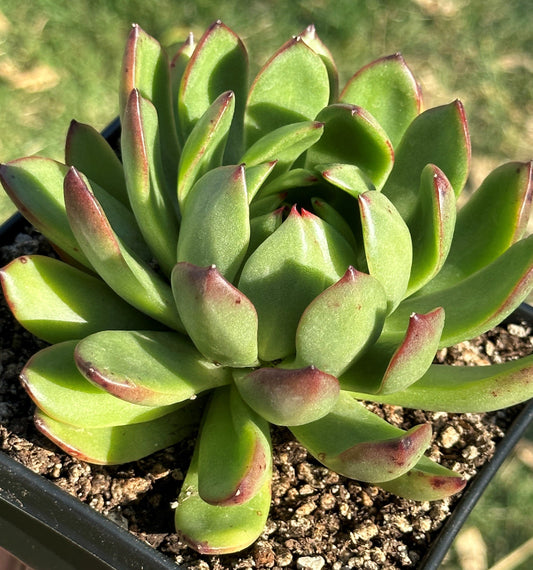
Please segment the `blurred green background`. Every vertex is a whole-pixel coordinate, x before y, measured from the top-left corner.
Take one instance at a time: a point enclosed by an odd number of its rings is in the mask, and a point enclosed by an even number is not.
[[[528,0],[402,0],[394,2],[363,0],[338,0],[334,3],[323,0],[218,0],[174,1],[110,0],[2,0],[0,7],[0,162],[35,153],[62,159],[64,135],[72,118],[101,129],[118,113],[117,88],[123,47],[131,22],[136,22],[166,45],[179,43],[192,31],[198,37],[215,19],[221,19],[241,36],[248,48],[253,73],[277,47],[312,23],[337,60],[342,85],[359,67],[378,57],[401,51],[423,88],[425,108],[462,99],[469,120],[473,149],[471,187],[475,187],[493,167],[506,161],[533,159],[533,21]],[[485,569],[525,543],[523,561],[509,563],[498,569],[531,568],[533,547],[530,509],[533,505],[533,429],[472,515],[445,568]],[[0,194],[0,222],[13,211],[5,195]],[[467,551],[478,557],[465,561],[464,543]]]

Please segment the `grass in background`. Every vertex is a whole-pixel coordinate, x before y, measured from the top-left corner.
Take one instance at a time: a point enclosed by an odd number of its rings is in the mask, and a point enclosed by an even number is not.
[[[197,37],[216,19],[221,19],[241,36],[248,47],[253,74],[277,47],[312,23],[337,60],[342,84],[361,66],[378,57],[401,51],[423,87],[426,107],[447,103],[458,97],[465,103],[473,143],[472,186],[477,185],[493,167],[508,160],[530,160],[533,156],[533,23],[528,0],[399,0],[395,3],[377,0],[336,0],[334,9],[327,0],[234,0],[158,1],[58,0],[1,0],[0,19],[0,162],[35,153],[62,160],[64,135],[72,118],[101,129],[118,113],[117,91],[123,46],[131,23],[136,22],[166,45],[180,43],[191,29]],[[508,467],[491,487],[467,525],[480,529],[490,562],[498,559],[532,536],[529,510],[533,505],[531,469],[518,460],[518,467]],[[12,212],[12,206],[0,190],[0,223]],[[454,557],[446,568],[457,568],[460,560]]]

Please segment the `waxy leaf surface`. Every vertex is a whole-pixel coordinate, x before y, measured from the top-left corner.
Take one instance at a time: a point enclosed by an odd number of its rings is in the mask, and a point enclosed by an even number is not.
[[[250,234],[249,212],[244,165],[219,167],[208,172],[192,188],[185,205],[177,248],[178,261],[191,263],[198,266],[216,265],[220,273],[230,281],[234,278],[247,251]]]
[[[428,312],[439,306],[445,310],[446,319],[439,347],[449,346],[472,338],[494,327],[512,312],[527,296],[533,286],[533,235],[526,239],[516,243],[491,264],[455,285],[445,289],[424,295],[411,297],[402,302],[393,314],[387,318],[384,329],[388,333],[397,334],[405,329],[410,314]]]
[[[184,141],[180,128],[177,108],[181,81],[187,65],[196,47],[196,43],[192,32],[190,32],[187,38],[174,55],[170,63],[170,77],[172,97],[172,102],[174,106],[174,116],[178,138],[178,142],[182,148]]]
[[[299,38],[293,38],[278,50],[257,75],[251,87],[245,111],[245,140],[248,147],[270,132],[284,125],[314,119],[321,109],[327,105],[329,100],[329,81],[327,69],[321,58]]]
[[[351,391],[388,394],[404,389],[421,378],[431,365],[438,347],[445,320],[443,308],[438,308],[427,314],[412,314],[409,318],[409,324],[404,338],[400,342],[383,334],[374,345],[370,347],[354,365],[341,376],[340,381],[343,389]]]
[[[371,276],[360,272],[350,266],[342,278],[317,296],[304,311],[300,319],[296,333],[296,362],[300,365],[312,365],[327,373],[337,377],[349,366],[363,349],[373,343],[379,335],[386,315],[387,303],[382,285]]]
[[[279,425],[301,425],[321,418],[331,410],[337,401],[339,393],[339,386],[337,378],[312,366],[298,369],[285,369],[277,367],[267,367],[259,368],[251,372],[239,371],[234,372],[235,383],[242,397],[250,407],[271,423]]]
[[[367,394],[355,393],[356,397],[401,406],[432,411],[443,411],[457,413],[476,413],[501,409],[525,401],[533,396],[533,355],[518,360],[487,366],[463,367],[440,365],[432,365],[421,379],[404,390],[390,394],[378,394],[370,396]]]
[[[412,73],[400,53],[379,59],[367,65],[357,72],[349,81],[340,95],[341,102],[360,106],[370,112],[387,133],[394,147],[398,145],[408,126],[420,112],[422,100],[422,95],[419,87]]]
[[[192,399],[204,390],[231,383],[231,374],[228,369],[215,365],[200,354],[184,336],[173,332],[125,331],[103,331],[83,339],[76,347],[75,356],[77,366],[84,376],[118,398],[137,404],[148,406],[163,406]]]
[[[318,164],[337,163],[354,165],[360,168],[379,190],[383,185],[392,168],[394,159],[394,152],[385,132],[372,116],[367,113],[363,108],[345,104],[334,104],[324,108],[316,117],[316,121],[324,122],[324,132],[320,140],[309,149],[306,156],[306,166],[310,168]]]
[[[235,116],[229,138],[226,162],[235,163],[242,153],[243,121],[244,108],[248,86],[248,58],[244,45],[238,36],[221,22],[217,21],[204,33],[192,55],[183,74],[178,99],[179,136],[184,143],[196,123],[219,96],[224,92],[231,91],[235,94]]]
[[[49,416],[60,422],[79,427],[105,427],[143,422],[165,415],[176,408],[171,406],[148,407],[136,405],[122,400],[89,382],[77,369],[74,359],[75,340],[48,346],[32,356],[22,371],[21,376],[22,384],[37,406]]]
[[[396,478],[415,466],[429,444],[431,439],[431,428],[429,424],[418,425],[408,431],[404,431],[394,427],[367,409],[346,392],[341,392],[335,409],[323,418],[314,422],[291,428],[297,439],[310,451],[313,456],[329,468],[345,476],[367,482],[385,481]]]
[[[249,298],[256,308],[259,320],[259,358],[267,361],[286,357],[295,352],[295,333],[301,315],[308,304],[327,287],[340,279],[350,264],[354,265],[354,254],[350,246],[336,230],[314,215],[304,210],[300,214],[294,206],[289,216],[274,233],[263,242],[246,261],[239,282],[239,289]]]
[[[267,421],[256,414],[243,402],[236,389],[220,388],[214,392],[205,414],[199,439],[198,480],[199,495],[203,500],[212,505],[230,506],[245,503],[259,493],[265,481],[271,478],[272,460],[269,427]]]
[[[238,367],[254,366],[257,362],[258,351],[257,344],[257,314],[253,305],[247,297],[224,278],[215,266],[200,267],[184,262],[179,262],[173,271],[171,281],[177,307],[188,333],[198,350],[205,356],[220,364]]]
[[[211,505],[201,499],[198,489],[198,444],[178,498],[178,505],[175,512],[175,525],[183,540],[199,552],[205,554],[214,555],[240,551],[254,542],[264,529],[270,507],[271,495],[271,477],[267,476],[261,488],[256,495],[244,504],[229,506]]]
[[[315,165],[315,169],[320,172],[324,180],[343,190],[349,194],[357,198],[360,194],[370,190],[375,190],[374,186],[366,174],[359,167],[352,164],[341,164],[333,164]]]
[[[417,207],[418,200],[417,195],[422,171],[427,164],[434,164],[444,172],[454,190],[456,196],[460,195],[468,176],[471,150],[467,124],[463,106],[458,100],[447,105],[429,109],[417,116],[409,126],[396,150],[394,167],[382,191],[390,198],[406,222],[410,225]]]
[[[138,91],[133,89],[126,105],[122,122],[121,148],[130,203],[140,228],[146,241],[165,274],[169,274],[176,261],[176,246],[178,235],[177,203],[174,195],[175,189],[170,190],[163,171],[158,134],[159,130],[157,113],[152,103],[141,97]]]
[[[318,198],[311,198],[311,202],[314,212],[321,218],[337,230],[345,239],[353,249],[354,251],[358,250],[357,244],[355,238],[352,228],[343,216],[334,208],[329,204],[323,200]]]
[[[119,297],[101,280],[61,261],[46,256],[32,255],[17,258],[0,271],[0,279],[6,300],[18,321],[33,334],[46,341],[52,343],[81,338],[101,330],[112,329],[160,328],[159,324],[133,308]]]
[[[65,165],[74,166],[78,170],[129,208],[129,203],[124,174],[123,166],[113,149],[102,135],[91,126],[72,120],[66,137],[65,154]]]
[[[184,331],[174,302],[170,286],[152,269],[125,246],[113,230],[101,206],[85,182],[74,170],[70,170],[65,179],[65,203],[69,222],[81,248],[100,275],[118,295],[142,312],[176,330]]]
[[[435,291],[457,283],[492,262],[514,243],[522,238],[530,216],[533,189],[532,172],[532,163],[509,162],[491,172],[458,213],[450,251],[442,270],[427,286],[423,292]]]
[[[393,205],[385,195],[375,191],[368,191],[358,197],[366,261],[370,275],[379,281],[385,290],[388,306],[388,312],[392,311],[405,295],[409,281],[412,259],[412,245],[410,232],[405,223]]]
[[[194,403],[159,418],[146,422],[135,424],[102,428],[76,427],[54,420],[38,409],[35,415],[35,424],[39,430],[65,452],[83,461],[96,464],[122,464],[138,460],[160,450],[175,444],[189,436],[196,430],[200,420],[201,407]]]
[[[221,94],[209,107],[196,123],[184,144],[180,159],[178,175],[178,197],[181,209],[183,208],[188,194],[194,183],[207,171],[221,165],[225,147],[235,109],[235,96],[230,90]]]
[[[407,296],[418,290],[433,279],[439,274],[447,258],[452,242],[456,218],[456,203],[454,191],[444,174],[439,168],[433,165],[427,165],[422,172],[420,184],[418,208],[412,221],[410,229],[413,243],[413,259],[408,289]]]

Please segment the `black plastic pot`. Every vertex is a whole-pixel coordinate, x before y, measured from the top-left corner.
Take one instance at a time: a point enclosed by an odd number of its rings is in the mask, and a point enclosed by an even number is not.
[[[175,570],[179,568],[173,561],[139,540],[131,534],[47,480],[33,472],[0,451],[0,545],[35,570],[115,570],[142,569],[153,570],[166,569]],[[526,405],[507,432],[505,437],[498,445],[494,456],[469,483],[430,549],[419,567],[424,570],[436,570],[461,527],[490,481],[522,435],[533,420],[533,398]],[[0,227],[0,243],[10,243],[23,228],[24,219],[17,213]],[[103,134],[116,149],[120,133],[118,120],[107,127]],[[524,304],[513,314],[520,320],[524,320],[533,326],[533,307]]]

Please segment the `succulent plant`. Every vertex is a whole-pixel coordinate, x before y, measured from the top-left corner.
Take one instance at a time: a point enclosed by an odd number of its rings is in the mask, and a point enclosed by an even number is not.
[[[269,423],[287,426],[316,459],[342,475],[375,484],[395,494],[417,500],[441,499],[464,488],[464,478],[424,456],[433,435],[429,423],[401,431],[371,411],[362,401],[449,412],[481,412],[509,406],[533,397],[533,356],[487,367],[455,367],[432,364],[436,350],[476,336],[497,324],[522,302],[533,286],[533,237],[524,237],[531,207],[532,163],[507,163],[492,172],[459,211],[456,204],[469,172],[470,144],[464,109],[459,101],[423,111],[420,88],[400,54],[377,59],[357,72],[340,92],[334,60],[311,26],[282,46],[267,62],[249,87],[247,53],[239,36],[218,21],[196,43],[191,35],[170,61],[159,43],[135,25],[127,41],[120,89],[121,161],[97,130],[73,121],[67,135],[65,164],[34,156],[1,165],[1,182],[23,215],[53,243],[60,259],[36,255],[20,256],[0,271],[5,296],[18,322],[50,345],[33,356],[22,371],[21,381],[36,405],[36,426],[63,450],[86,461],[104,464],[131,462],[199,431],[193,458],[178,499],[176,527],[190,546],[205,554],[242,550],[260,536],[269,511],[272,462]]]

